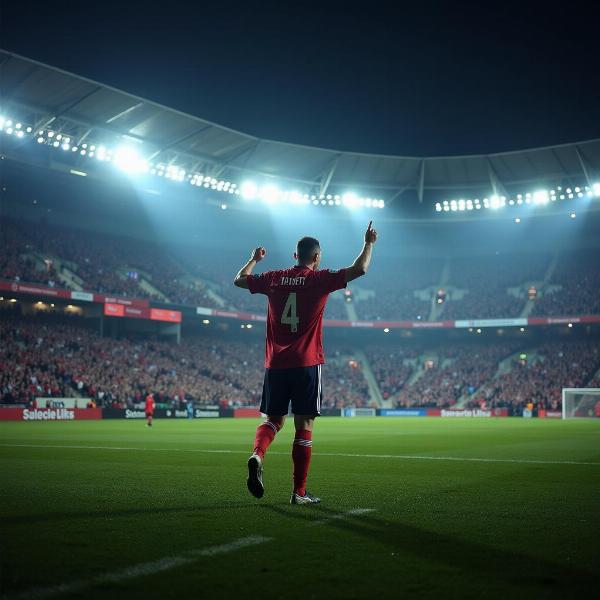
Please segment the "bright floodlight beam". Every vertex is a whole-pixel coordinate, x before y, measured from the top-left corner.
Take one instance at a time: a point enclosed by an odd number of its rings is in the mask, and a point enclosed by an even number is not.
[[[118,148],[115,154],[115,164],[122,170],[129,173],[140,173],[148,170],[148,165],[132,147],[123,146]]]
[[[240,188],[241,194],[243,199],[250,200],[256,198],[257,193],[258,189],[256,184],[252,181],[244,181]]]

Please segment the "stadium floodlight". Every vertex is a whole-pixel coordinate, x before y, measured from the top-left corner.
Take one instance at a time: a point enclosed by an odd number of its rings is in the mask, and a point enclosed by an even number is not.
[[[280,189],[276,186],[271,184],[266,185],[261,187],[258,194],[260,200],[268,204],[273,204],[277,202],[281,197],[281,193]]]
[[[255,182],[251,181],[244,181],[240,187],[242,199],[243,198],[247,200],[251,200],[255,199],[257,194],[258,188]]]
[[[354,207],[358,206],[358,197],[352,192],[346,192],[342,197],[342,201],[344,206]]]
[[[246,181],[239,185],[227,180],[220,180],[212,176],[188,171],[176,165],[149,163],[131,146],[120,146],[116,150],[101,145],[97,147],[91,142],[82,143],[81,146],[73,145],[72,139],[66,133],[43,129],[36,132],[35,138],[38,144],[47,144],[52,147],[79,153],[82,157],[93,158],[109,162],[114,161],[119,169],[132,174],[148,172],[159,177],[164,176],[173,181],[186,181],[191,185],[234,195],[240,195],[247,200],[258,198],[267,204],[283,203],[294,204],[310,204],[312,199],[314,205],[378,208],[385,208],[385,200],[369,197],[360,197],[352,191],[341,194],[322,194],[318,197],[301,191],[281,189],[273,184],[258,184],[252,181]],[[33,133],[33,127],[21,122],[14,124],[3,115],[0,119],[0,130],[9,135],[15,134],[19,137],[24,137],[24,132]],[[462,201],[460,210],[471,209],[469,202]]]
[[[576,212],[575,214],[574,212],[570,214],[570,218],[573,219],[577,218],[576,217]]]
[[[140,173],[148,170],[148,164],[139,155],[135,149],[127,146],[120,146],[115,153],[115,164],[122,170],[129,173]],[[83,153],[86,150],[82,150]]]
[[[517,224],[521,223],[521,219],[518,217],[517,216],[514,220],[515,223]]]
[[[562,419],[575,418],[600,418],[600,388],[562,388]]]

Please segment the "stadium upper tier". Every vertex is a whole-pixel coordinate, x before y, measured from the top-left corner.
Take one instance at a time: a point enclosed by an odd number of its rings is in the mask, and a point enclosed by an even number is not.
[[[326,194],[346,194],[352,191],[389,202],[409,191],[415,192],[421,202],[429,193],[439,201],[439,191],[447,192],[452,198],[482,194],[515,194],[528,186],[585,185],[594,186],[593,174],[600,168],[600,139],[549,147],[483,155],[436,157],[412,157],[377,155],[310,147],[257,138],[228,128],[12,53],[0,50],[1,112],[28,125],[14,132],[16,136],[30,135],[49,146],[81,147],[70,159],[74,168],[87,163],[91,148],[117,148],[125,142],[131,146],[122,160],[132,162],[132,147],[144,161],[152,161],[155,171],[172,169],[171,176],[177,180],[182,172],[195,185],[209,186],[218,181],[239,186],[248,177],[260,183],[280,180],[303,194],[315,195],[317,199]],[[60,157],[47,165],[57,169]]]
[[[155,393],[158,404],[181,408],[186,401],[196,405],[255,406],[259,405],[263,376],[263,345],[257,341],[231,339],[215,335],[191,335],[184,337],[179,345],[153,339],[101,338],[83,318],[52,315],[23,316],[13,307],[0,309],[0,337],[4,342],[0,347],[0,404],[26,404],[41,399],[72,397],[92,398],[99,406],[123,408],[138,406],[149,392]],[[600,347],[597,341],[575,341],[555,340],[531,346],[531,342],[513,340],[494,344],[449,342],[432,346],[404,342],[358,348],[353,344],[328,343],[324,377],[323,406],[328,408],[355,407],[454,407],[508,408],[510,414],[519,414],[528,402],[539,408],[560,410],[562,388],[597,384],[600,373]]]
[[[552,253],[483,255],[464,258],[392,258],[383,256],[374,261],[367,277],[351,284],[349,296],[338,292],[330,298],[326,311],[326,318],[343,320],[424,321],[528,317],[533,315],[548,316],[571,316],[600,314],[600,275],[597,249]],[[222,248],[170,252],[158,243],[49,225],[32,226],[29,222],[5,218],[0,221],[0,278],[12,281],[34,283],[136,298],[148,298],[167,303],[266,314],[265,296],[248,294],[232,286],[232,280],[240,265],[240,253]],[[288,257],[274,255],[269,264],[282,267],[291,264]]]

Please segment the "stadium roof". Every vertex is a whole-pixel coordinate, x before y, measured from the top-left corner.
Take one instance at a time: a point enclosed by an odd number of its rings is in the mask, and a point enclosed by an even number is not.
[[[383,198],[389,203],[408,190],[414,190],[421,202],[428,192],[444,190],[453,195],[499,193],[520,186],[558,185],[568,182],[590,183],[600,172],[600,139],[540,148],[483,155],[428,157],[412,157],[366,154],[305,146],[258,138],[202,119],[4,50],[0,50],[0,109],[34,125],[34,130],[47,127],[67,134],[79,144],[86,140],[109,145],[125,141],[139,145],[139,152],[146,158],[238,182],[247,178],[277,178],[311,193],[342,193],[351,189]]]

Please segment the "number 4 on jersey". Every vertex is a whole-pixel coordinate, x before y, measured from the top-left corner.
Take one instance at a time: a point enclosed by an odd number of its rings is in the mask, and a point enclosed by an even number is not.
[[[292,332],[297,332],[300,319],[297,315],[297,308],[296,293],[292,291],[288,296],[283,312],[281,319],[281,323],[290,326]]]

